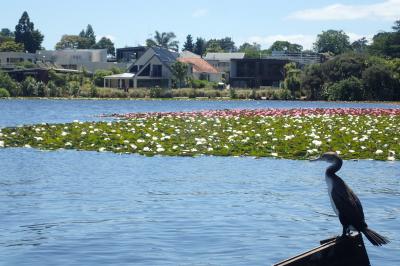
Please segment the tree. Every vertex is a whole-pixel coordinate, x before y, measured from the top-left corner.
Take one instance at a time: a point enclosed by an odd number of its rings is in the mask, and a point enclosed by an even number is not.
[[[322,90],[324,83],[324,79],[322,70],[320,64],[314,64],[307,66],[301,76],[300,80],[301,84],[301,88],[306,91],[307,97],[310,100],[321,100],[322,98]]]
[[[89,45],[89,41],[87,38],[81,37],[77,35],[63,35],[60,41],[56,44],[55,48],[56,50],[69,49],[88,49]]]
[[[400,99],[400,82],[393,77],[393,73],[390,71],[389,67],[381,64],[374,64],[366,69],[362,74],[362,78],[365,89],[366,96],[366,100],[396,100]]]
[[[207,47],[206,40],[202,38],[197,38],[196,41],[194,48],[194,53],[199,54],[197,55],[203,56],[206,50],[206,45]]]
[[[20,94],[21,93],[19,84],[12,79],[7,73],[4,73],[0,71],[0,86],[1,88],[5,88],[10,94],[12,96],[19,96]]]
[[[400,20],[396,20],[398,21],[395,21],[394,26],[392,26],[392,28],[395,32],[400,33]]]
[[[0,32],[0,34],[1,36],[14,38],[15,37],[13,32],[10,29],[6,28],[2,28]]]
[[[289,63],[284,66],[285,74],[284,87],[291,92],[292,96],[292,98],[296,98],[295,92],[300,89],[300,77],[301,71],[297,68],[295,62],[290,62],[292,63]]]
[[[336,83],[334,83],[327,87],[324,93],[326,94],[327,100],[331,100],[336,101],[336,100],[349,101],[358,101],[364,99],[364,90],[363,85],[361,80],[353,76],[342,80]]]
[[[106,37],[102,37],[92,48],[97,49],[107,49],[107,54],[115,56],[115,49],[114,44],[110,39]]]
[[[8,40],[0,43],[0,52],[22,52],[24,51],[24,47],[23,44],[19,43],[16,43],[16,42],[12,40]]]
[[[217,40],[210,40],[207,42],[207,46],[206,51],[207,53],[211,53],[224,52],[224,51]]]
[[[335,55],[341,54],[347,51],[351,48],[349,40],[349,36],[344,32],[341,30],[339,31],[335,30],[327,30],[329,31],[324,31],[320,34],[318,34],[316,42],[314,44],[314,50],[319,53],[327,53],[331,52]]]
[[[362,37],[362,38],[355,41],[351,44],[351,46],[352,50],[358,52],[362,52],[366,51],[366,50],[368,46],[368,42],[366,38],[364,37]]]
[[[96,43],[96,37],[93,29],[91,25],[89,24],[88,24],[85,32],[84,33],[84,37],[88,39],[88,49],[95,45]],[[82,34],[82,30],[81,33],[79,34]]]
[[[183,87],[182,86],[182,84],[186,77],[188,72],[188,65],[184,63],[177,61],[171,65],[171,69],[174,76],[179,82],[179,88]]]
[[[260,58],[261,52],[261,45],[254,42],[253,44],[248,43],[246,42],[240,46],[238,51],[240,52],[244,52],[246,58]]]
[[[150,39],[152,38],[146,40],[146,45],[149,47],[155,46],[160,47],[167,49],[173,50],[174,51],[178,51],[179,49],[179,45],[178,47],[179,42],[175,40],[176,36],[173,32],[163,32],[161,33],[157,31],[155,31],[154,39]]]
[[[287,41],[280,41],[278,40],[273,43],[269,49],[271,51],[279,51],[296,52],[300,52],[304,49],[303,48],[301,45],[297,44],[293,44]]]
[[[29,14],[25,11],[22,15],[18,23],[15,28],[15,40],[17,43],[21,43],[24,45],[24,49],[29,52],[31,53],[35,53],[36,51],[41,49],[41,45],[43,41],[44,37],[40,32],[40,31],[34,29],[34,23],[30,21]]]
[[[369,51],[373,54],[390,58],[400,58],[400,20],[398,20],[392,28],[396,31],[392,32],[381,32],[375,35],[373,39],[372,43],[369,48]]]
[[[187,34],[186,41],[183,46],[183,50],[186,51],[194,52],[194,49],[195,47],[193,43],[193,39],[191,35],[189,34],[188,36]]]

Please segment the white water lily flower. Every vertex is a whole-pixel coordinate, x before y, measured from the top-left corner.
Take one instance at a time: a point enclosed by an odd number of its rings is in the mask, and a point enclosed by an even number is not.
[[[313,144],[316,146],[321,146],[322,142],[322,141],[317,140],[313,140],[312,143]]]
[[[44,139],[41,137],[35,137],[33,138],[37,141],[42,141]]]
[[[151,150],[150,149],[149,147],[145,147],[144,146],[143,151],[147,152]]]
[[[25,144],[24,147],[26,148],[30,148],[32,147],[28,144]]]
[[[4,141],[0,141],[0,147],[4,147],[5,146]]]
[[[68,133],[63,131],[61,134],[61,136],[65,136],[69,134]]]
[[[213,149],[214,148],[210,147],[206,150],[211,151],[213,151]]]
[[[175,145],[171,148],[174,150],[178,149],[178,147],[179,146]]]
[[[105,147],[101,147],[100,149],[99,147],[99,152],[103,152],[107,150],[106,149]]]
[[[84,131],[82,132],[81,133],[82,136],[87,135],[87,132]]]
[[[351,149],[349,151],[350,153],[354,153],[355,151]]]
[[[378,155],[383,153],[383,151],[379,149],[375,151],[375,154]]]
[[[67,142],[66,141],[65,146],[72,146],[72,143],[71,142]]]
[[[277,157],[278,155],[278,153],[271,153],[272,156]]]
[[[157,152],[163,152],[166,150],[164,148],[160,147],[158,147],[157,150]]]
[[[138,139],[137,142],[139,143],[143,143],[146,142],[142,139]]]
[[[133,144],[130,144],[130,147],[134,150],[138,149],[137,148],[137,146]]]

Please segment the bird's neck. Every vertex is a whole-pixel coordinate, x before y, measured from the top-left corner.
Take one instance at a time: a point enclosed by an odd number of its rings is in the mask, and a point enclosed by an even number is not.
[[[336,176],[335,173],[340,170],[340,169],[342,166],[342,160],[340,159],[338,159],[329,166],[326,171],[326,175],[329,176]]]

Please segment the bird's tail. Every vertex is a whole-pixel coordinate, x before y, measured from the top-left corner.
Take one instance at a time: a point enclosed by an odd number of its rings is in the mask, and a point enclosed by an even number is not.
[[[368,228],[366,228],[362,231],[366,237],[372,244],[376,246],[380,246],[386,244],[387,244],[390,242],[386,237],[382,236],[376,232]]]

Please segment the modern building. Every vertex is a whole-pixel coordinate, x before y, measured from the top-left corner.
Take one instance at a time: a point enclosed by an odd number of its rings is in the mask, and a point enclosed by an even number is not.
[[[198,55],[188,51],[184,51],[182,52],[181,52],[179,57],[177,60],[184,63],[188,64],[190,68],[189,71],[190,74],[194,79],[205,80],[212,82],[218,82],[218,83],[222,81],[222,73],[218,72],[215,68],[202,58]]]
[[[63,50],[56,50],[52,51],[42,50],[37,51],[36,55],[37,57],[37,61],[53,64],[59,68],[65,69],[80,70],[85,69],[86,71],[93,72],[100,69],[110,69],[114,67],[122,68],[126,69],[127,65],[122,63],[108,62],[107,59],[107,49],[65,49]]]
[[[231,60],[238,59],[244,59],[245,55],[245,53],[207,53],[204,58],[207,62],[215,68],[218,72],[223,73],[224,79],[228,82],[229,80],[231,68]]]
[[[310,64],[321,63],[327,60],[326,59],[322,54],[311,52],[298,52],[278,51],[272,51],[271,55],[263,58],[268,59],[276,59],[289,60],[296,63],[300,66],[304,66]]]
[[[117,62],[133,63],[134,62],[138,59],[146,52],[147,48],[148,47],[141,46],[137,46],[139,47],[130,47],[120,48],[116,49],[116,58]]]
[[[231,87],[248,88],[258,88],[264,86],[268,86],[279,87],[280,82],[284,80],[284,66],[291,61],[284,59],[232,59],[231,62],[231,72],[230,83]]]
[[[36,63],[37,59],[37,58],[36,54],[32,53],[16,52],[0,52],[0,66],[3,68],[8,67],[12,67],[19,63],[26,62]]]

